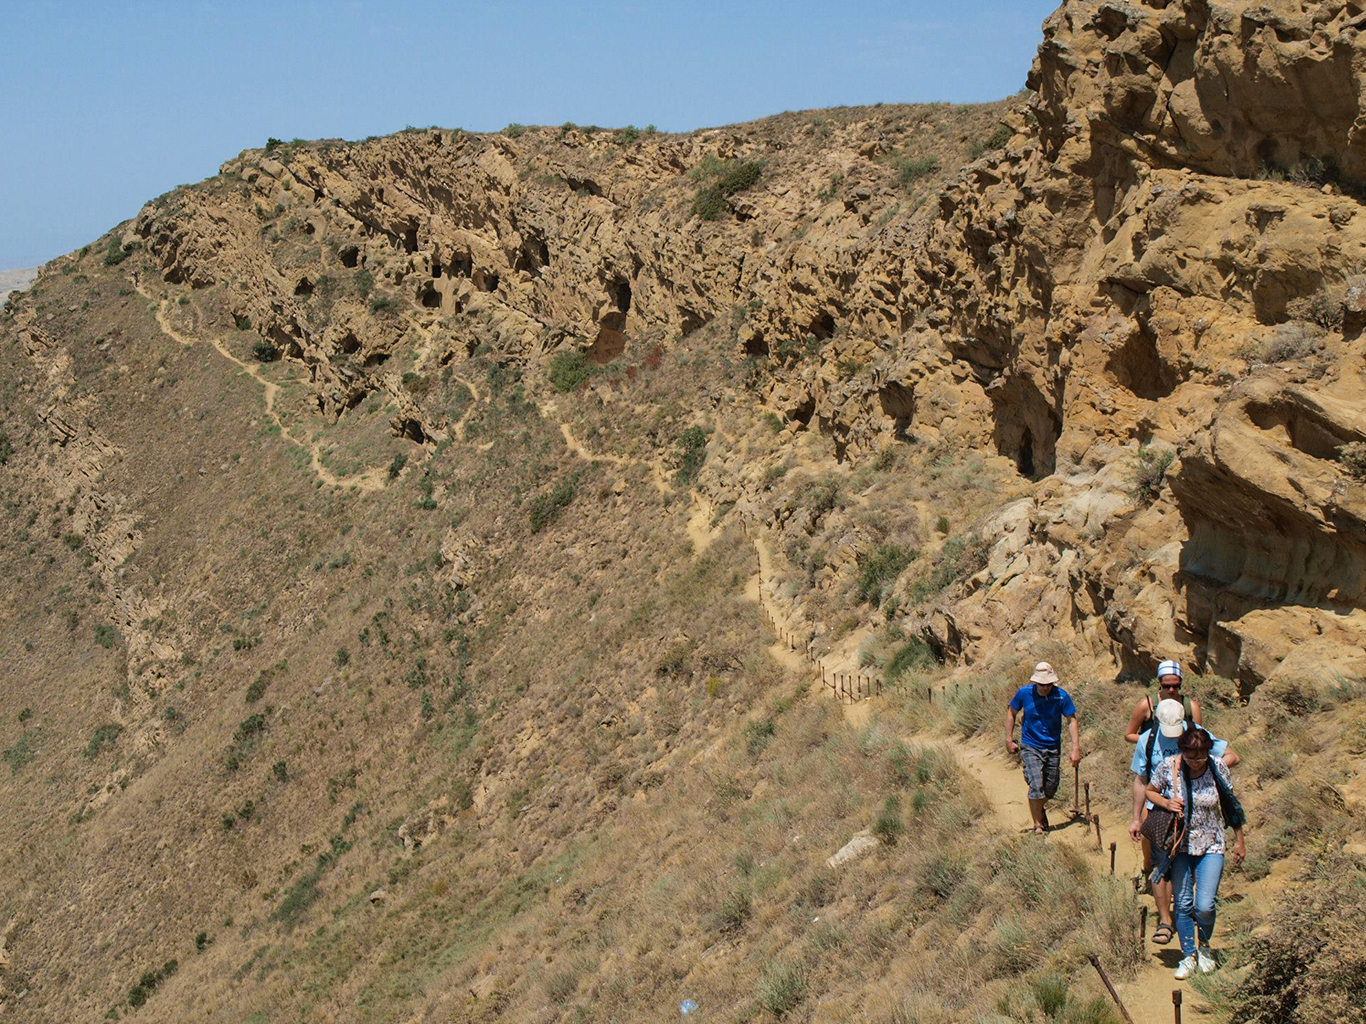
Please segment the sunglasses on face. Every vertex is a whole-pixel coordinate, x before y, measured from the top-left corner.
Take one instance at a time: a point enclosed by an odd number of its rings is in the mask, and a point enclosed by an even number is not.
[[[1159,688],[1163,690],[1179,690],[1182,684],[1179,682],[1174,683],[1160,683]]]

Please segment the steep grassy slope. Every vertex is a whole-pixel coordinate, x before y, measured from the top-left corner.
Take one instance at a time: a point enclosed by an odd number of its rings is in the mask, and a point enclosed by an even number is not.
[[[1038,656],[1060,665],[1083,699],[1088,776],[1110,836],[1127,818],[1123,714],[1157,655],[1181,654],[1216,728],[1249,755],[1240,776],[1255,823],[1247,869],[1229,878],[1228,936],[1246,948],[1254,1002],[1209,993],[1248,1020],[1347,1018],[1361,952],[1346,939],[1305,950],[1257,928],[1290,878],[1323,907],[1361,905],[1361,481],[1360,191],[1333,110],[1304,123],[1258,114],[1258,74],[1229,65],[1230,23],[1196,3],[1137,8],[1069,2],[1048,25],[1030,96],[986,107],[895,106],[796,114],[688,135],[514,126],[494,137],[431,128],[358,143],[275,143],[230,160],[215,179],[162,196],[90,248],[55,262],[0,318],[1,672],[10,701],[0,729],[0,1015],[23,1021],[662,1020],[692,998],[711,1020],[1106,1020],[1085,955],[1098,954],[1133,999],[1167,979],[1136,942],[1136,902],[1077,825],[1039,845],[1015,835],[1009,771],[988,754],[1003,697]],[[1248,86],[1240,108],[1271,140],[1260,170],[1239,142],[1202,136],[1187,85],[1220,75]],[[1258,28],[1243,41],[1295,83],[1304,72],[1299,18],[1354,46],[1348,9],[1326,3]],[[846,716],[820,675],[860,670],[892,691]],[[879,837],[877,851],[837,869],[826,860],[863,829]],[[1336,176],[1310,176],[1306,153],[1343,149]],[[1283,963],[1314,982],[1292,992]]]

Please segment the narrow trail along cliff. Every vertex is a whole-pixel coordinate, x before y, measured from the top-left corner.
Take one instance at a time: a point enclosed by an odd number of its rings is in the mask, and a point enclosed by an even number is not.
[[[1109,964],[1138,1024],[1169,1021],[1174,947],[1139,948],[1122,724],[1163,658],[1179,659],[1213,729],[1247,758],[1234,777],[1251,819],[1248,863],[1230,874],[1215,945],[1229,951],[1238,985],[1187,1004],[1199,1017],[1337,1024],[1361,960],[1366,861],[1366,159],[1358,113],[1366,101],[1366,15],[1355,3],[1066,0],[1043,24],[1026,90],[995,103],[847,106],[688,132],[515,124],[495,134],[429,126],[356,142],[269,139],[49,266],[0,310],[0,675],[8,686],[0,730],[0,1022],[602,1024],[675,1020],[690,1002],[705,1021],[866,1024],[1111,1020],[1087,957]],[[1028,836],[1023,779],[996,742],[1001,703],[1038,659],[1055,664],[1083,709],[1084,767],[1106,846],[1083,821]]]

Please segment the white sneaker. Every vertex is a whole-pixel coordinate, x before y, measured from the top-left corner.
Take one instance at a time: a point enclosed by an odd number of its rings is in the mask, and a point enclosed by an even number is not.
[[[1186,980],[1197,968],[1197,958],[1194,954],[1183,958],[1174,972],[1174,976],[1176,980]]]
[[[1200,973],[1211,973],[1217,970],[1217,962],[1214,957],[1211,947],[1207,945],[1198,948],[1197,953],[1197,961]]]

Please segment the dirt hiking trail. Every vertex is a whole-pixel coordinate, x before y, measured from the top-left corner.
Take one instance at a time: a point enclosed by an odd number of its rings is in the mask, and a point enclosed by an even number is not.
[[[374,492],[384,489],[387,471],[385,467],[377,467],[347,476],[339,476],[331,472],[322,462],[321,445],[311,433],[300,439],[286,426],[275,409],[275,404],[279,391],[279,384],[266,379],[258,366],[253,366],[231,353],[222,337],[214,337],[208,341],[212,347],[262,387],[266,414],[279,430],[282,438],[308,454],[310,469],[324,485],[356,488],[365,492]],[[169,312],[171,304],[169,299],[157,299],[146,290],[142,283],[135,283],[136,291],[149,301],[157,303],[155,319],[161,332],[183,347],[192,347],[198,342],[185,336],[170,323]]]

